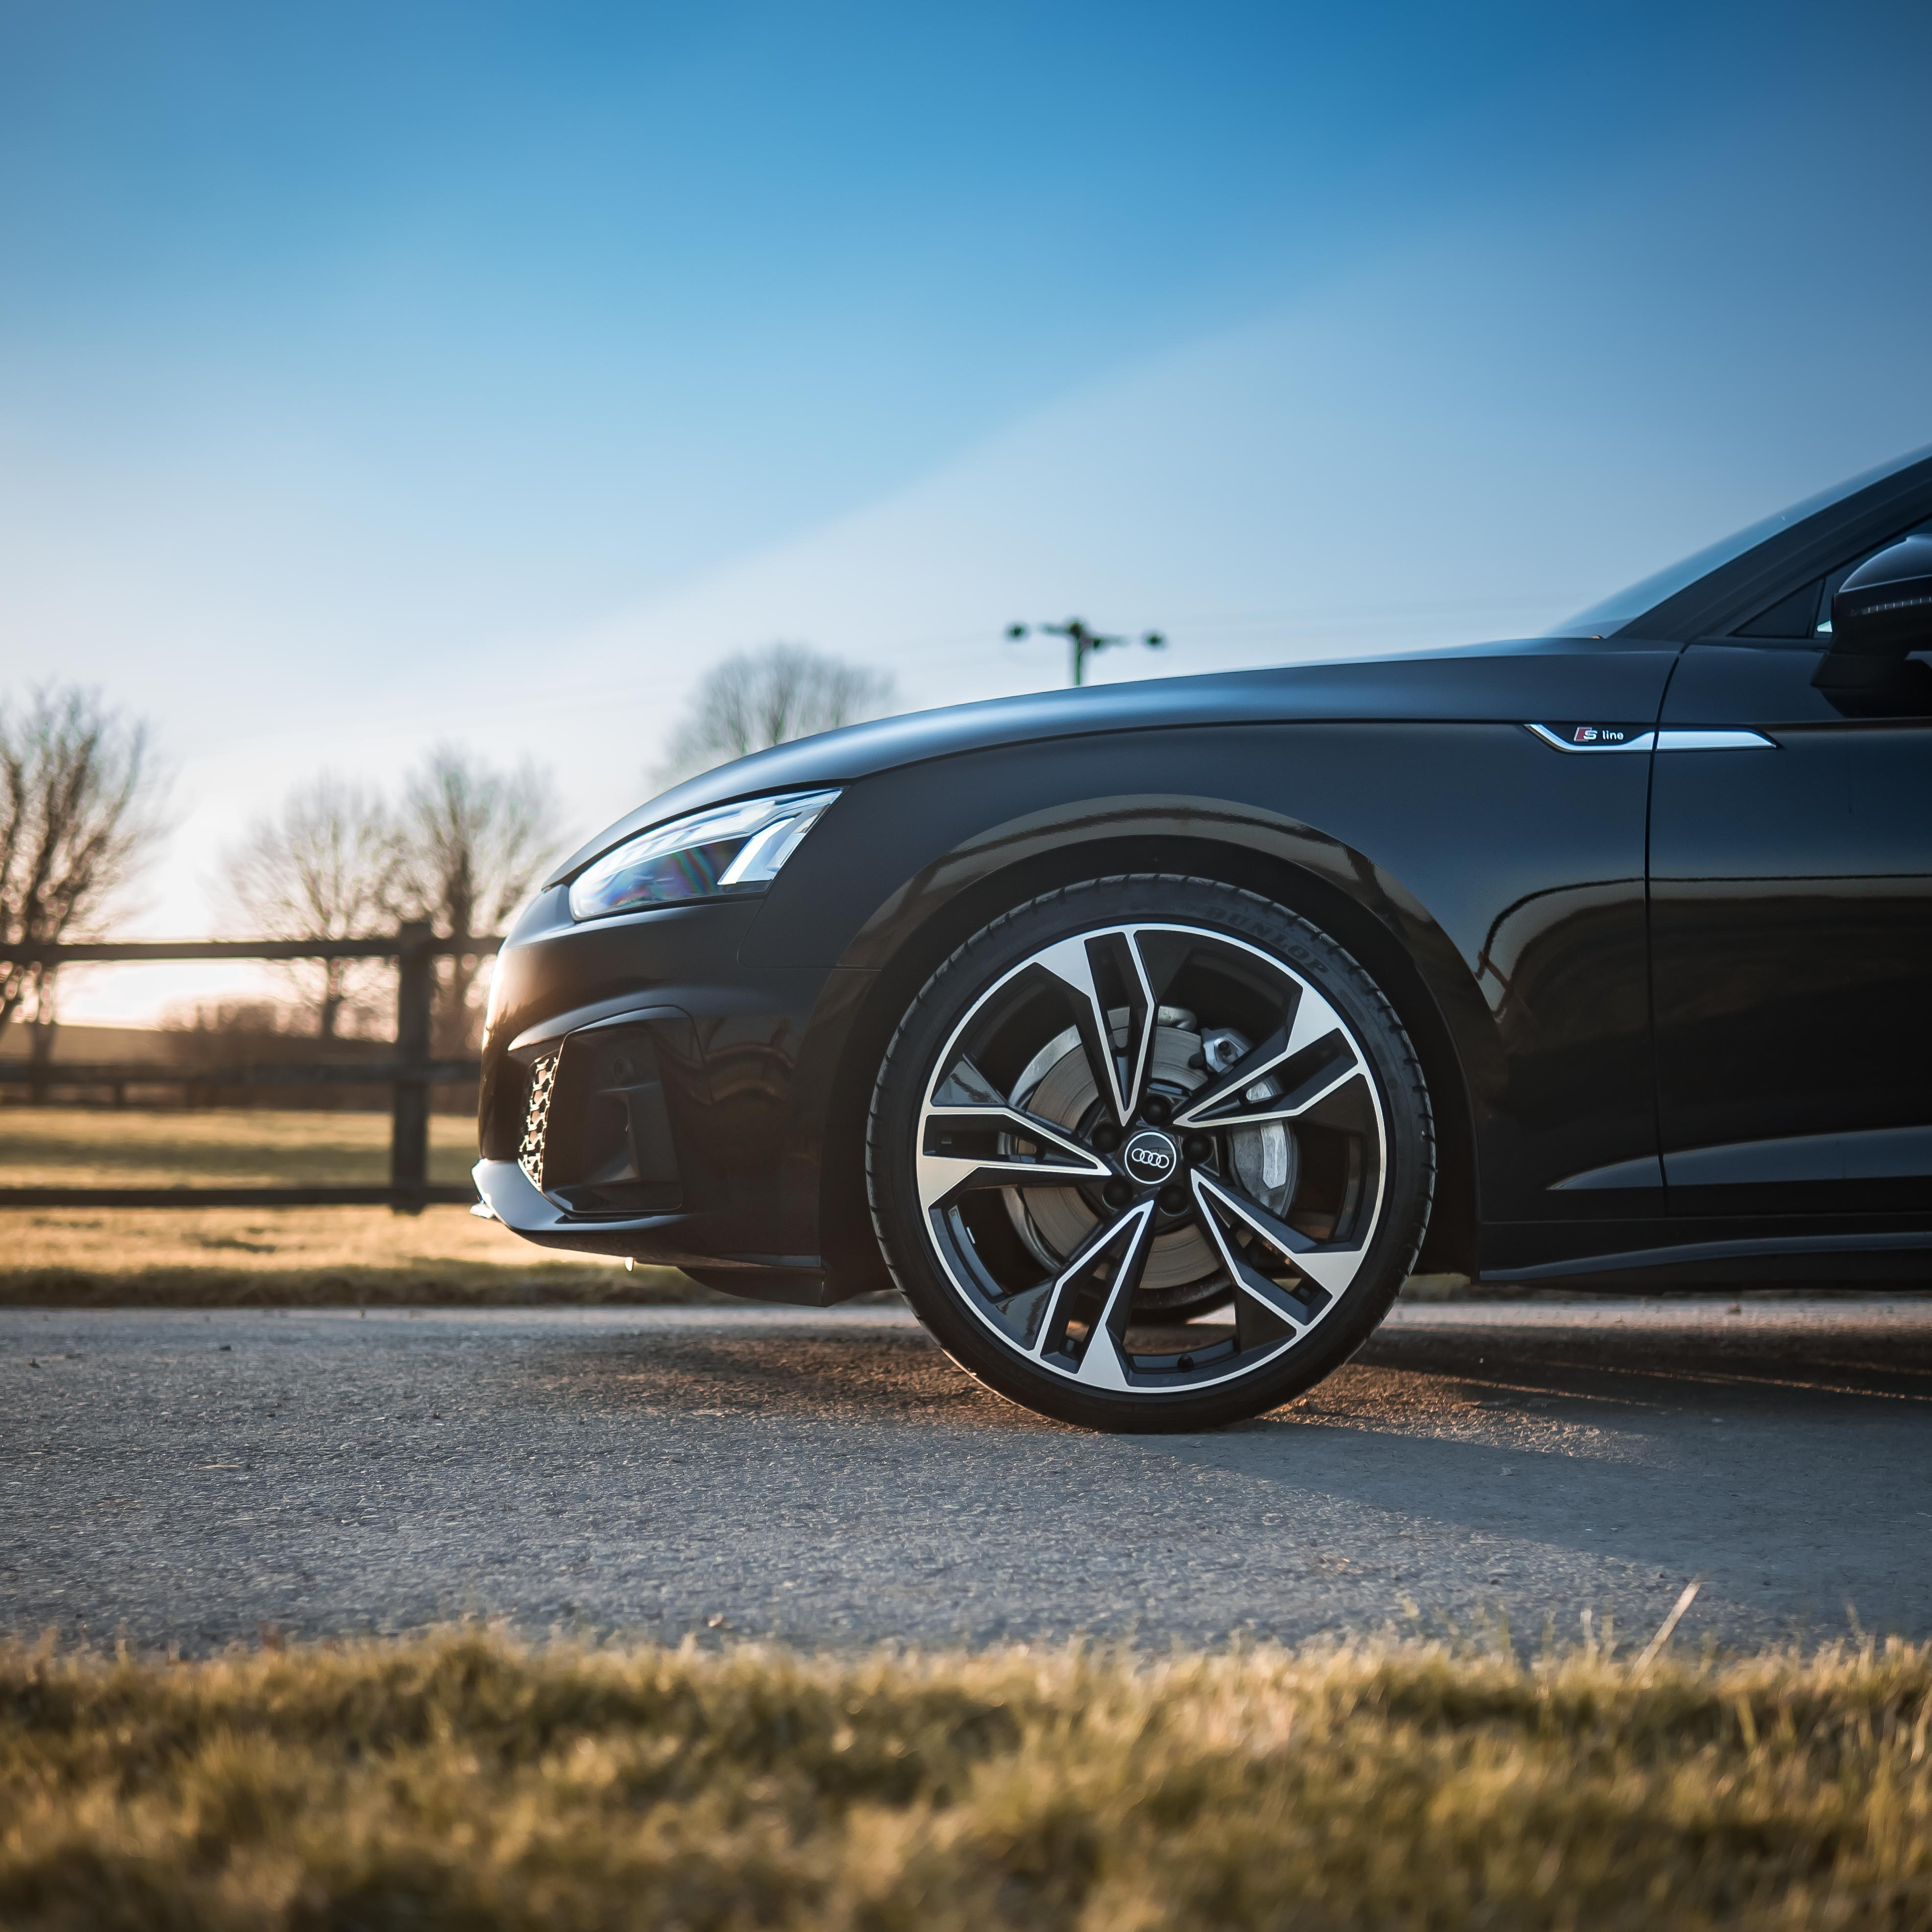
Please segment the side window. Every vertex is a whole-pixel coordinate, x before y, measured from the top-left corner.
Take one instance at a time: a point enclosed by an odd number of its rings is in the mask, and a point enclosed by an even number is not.
[[[1814,635],[1820,610],[1828,606],[1820,603],[1827,579],[1821,577],[1795,590],[1736,630],[1732,634],[1744,638],[1808,640]]]
[[[1886,538],[1883,543],[1869,547],[1835,569],[1793,590],[1734,630],[1731,634],[1742,638],[1806,642],[1832,637],[1831,599],[1853,568],[1906,536],[1932,534],[1932,518],[1924,523]]]

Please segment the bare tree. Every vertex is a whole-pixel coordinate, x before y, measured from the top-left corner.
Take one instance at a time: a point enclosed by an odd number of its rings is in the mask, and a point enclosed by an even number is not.
[[[701,682],[670,743],[665,761],[655,775],[659,784],[669,784],[759,750],[883,715],[896,700],[892,676],[848,664],[802,645],[780,643],[728,658],[713,668]]]
[[[392,922],[402,885],[404,856],[394,818],[380,795],[352,782],[326,774],[290,794],[278,814],[257,820],[228,858],[228,894],[251,934],[283,940],[360,938]],[[370,982],[372,962],[330,960],[289,962],[285,969],[316,1011],[319,1036],[334,1039],[344,1016]]]
[[[400,819],[404,861],[399,899],[410,916],[429,919],[443,936],[485,935],[500,929],[533,886],[560,840],[554,785],[548,776],[528,764],[512,772],[492,769],[458,746],[438,747],[407,786]],[[439,964],[438,1050],[453,1055],[467,1050],[477,1026],[473,997],[479,961],[460,956]]]
[[[0,936],[10,944],[44,944],[79,938],[94,928],[160,830],[154,806],[154,778],[145,727],[105,706],[98,694],[81,688],[43,688],[18,712],[0,705]],[[51,1019],[52,971],[39,965],[0,962],[0,1032],[10,1022],[30,989],[34,994],[36,1022],[44,1026]]]

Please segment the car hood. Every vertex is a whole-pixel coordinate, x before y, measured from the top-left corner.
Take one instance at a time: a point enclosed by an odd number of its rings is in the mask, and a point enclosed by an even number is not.
[[[1660,663],[1677,654],[1674,644],[1544,638],[1054,691],[906,714],[791,741],[707,771],[651,799],[589,841],[551,872],[544,884],[553,887],[633,833],[690,812],[742,798],[850,783],[886,770],[966,752],[1069,736],[1189,725],[1300,720],[1508,720],[1538,722],[1569,718],[1652,722],[1660,682]]]

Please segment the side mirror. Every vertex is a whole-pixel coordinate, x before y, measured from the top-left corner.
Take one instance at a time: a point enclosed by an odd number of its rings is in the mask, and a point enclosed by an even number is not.
[[[1812,680],[1821,689],[1864,690],[1886,683],[1912,651],[1932,646],[1932,536],[1916,535],[1903,539],[1869,559],[1848,575],[1832,599],[1832,644]]]

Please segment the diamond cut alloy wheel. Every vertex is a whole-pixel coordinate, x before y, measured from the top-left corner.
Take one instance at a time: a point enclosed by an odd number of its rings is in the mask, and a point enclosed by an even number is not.
[[[917,1310],[968,1369],[1030,1406],[1104,1426],[1181,1426],[1256,1412],[1312,1379],[1354,1346],[1379,1316],[1414,1254],[1430,1173],[1427,1102],[1399,1024],[1360,968],[1314,929],[1278,908],[1208,881],[1102,881],[1036,901],[980,934],[935,975],[890,1050],[874,1111],[874,1202],[890,1262]],[[1142,916],[1095,918],[1106,898],[1155,900]],[[1401,1100],[1411,1158],[1392,1138],[1387,1093]]]

